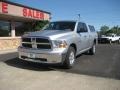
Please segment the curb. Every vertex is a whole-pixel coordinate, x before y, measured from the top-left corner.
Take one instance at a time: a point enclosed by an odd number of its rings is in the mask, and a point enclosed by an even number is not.
[[[10,49],[8,50],[2,50],[0,51],[0,55],[5,54],[17,52],[17,49]]]

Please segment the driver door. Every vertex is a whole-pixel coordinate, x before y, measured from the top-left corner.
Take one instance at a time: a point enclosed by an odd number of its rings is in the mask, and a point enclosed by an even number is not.
[[[87,34],[89,34],[85,23],[83,23],[79,22],[78,25],[77,29],[78,39],[78,49],[79,51],[87,49],[89,44],[89,35]]]

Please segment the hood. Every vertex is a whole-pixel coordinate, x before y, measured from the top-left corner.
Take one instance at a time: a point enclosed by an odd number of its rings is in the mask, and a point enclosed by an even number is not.
[[[104,38],[111,39],[113,37],[107,36],[103,36],[105,37],[101,37]]]
[[[40,31],[35,32],[31,32],[26,36],[32,37],[34,36],[35,38],[35,36],[40,37],[38,36],[43,37],[48,37],[52,39],[54,39],[62,37],[67,35],[71,33],[73,31],[67,30],[42,30]]]

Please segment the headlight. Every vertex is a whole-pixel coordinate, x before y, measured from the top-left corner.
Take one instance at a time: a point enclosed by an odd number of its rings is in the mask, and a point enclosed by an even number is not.
[[[65,40],[54,40],[53,43],[53,48],[66,48],[67,46],[67,44]]]

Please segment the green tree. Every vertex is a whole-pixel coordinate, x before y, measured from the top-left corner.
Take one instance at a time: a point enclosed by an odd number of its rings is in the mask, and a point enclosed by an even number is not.
[[[111,32],[118,35],[119,33],[119,29],[118,25],[113,27],[110,29]]]
[[[26,33],[31,32],[37,31],[42,29],[48,22],[49,21],[38,21],[36,22],[24,22],[21,26],[17,27],[16,28],[17,32],[16,33],[17,36],[20,36]]]
[[[102,35],[106,35],[107,33],[108,30],[109,32],[109,27],[105,25],[103,26],[101,26],[100,31],[101,36]]]
[[[117,26],[113,26],[113,27],[109,29],[109,27],[104,25],[103,27],[102,25],[99,33],[101,35],[109,35],[113,34],[120,35],[120,28],[117,24]]]
[[[120,26],[118,29],[118,35],[120,35]]]
[[[34,26],[34,29],[37,31],[42,29],[45,25],[49,23],[49,21],[37,21]]]

